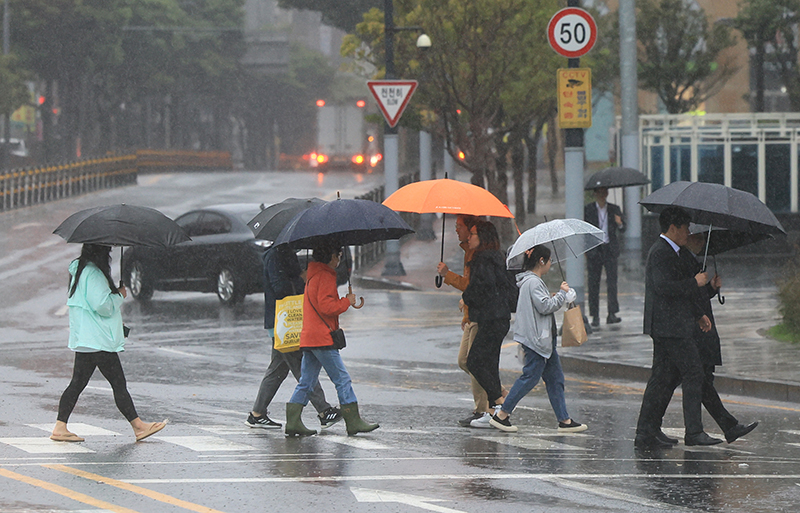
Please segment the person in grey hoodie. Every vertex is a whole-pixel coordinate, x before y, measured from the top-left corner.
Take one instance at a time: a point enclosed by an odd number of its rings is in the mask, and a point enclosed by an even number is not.
[[[564,391],[564,376],[556,349],[557,331],[554,313],[567,303],[572,302],[576,299],[576,293],[566,282],[562,282],[559,291],[552,296],[541,278],[549,271],[552,264],[549,247],[538,245],[525,252],[524,272],[517,274],[517,284],[520,290],[514,325],[514,340],[521,344],[524,350],[525,360],[522,374],[515,382],[501,406],[490,419],[490,425],[505,432],[516,432],[518,428],[510,423],[510,416],[518,402],[534,388],[540,378],[544,380],[551,405],[558,421],[558,432],[578,432],[586,430],[587,426],[576,422],[570,418],[566,407]]]

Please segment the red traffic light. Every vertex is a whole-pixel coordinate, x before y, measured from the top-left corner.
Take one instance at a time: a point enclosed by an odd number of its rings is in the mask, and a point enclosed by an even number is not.
[[[365,100],[358,100],[356,103],[357,107],[361,108],[365,107],[366,103]]]
[[[316,102],[316,106],[321,107],[325,106],[326,103],[325,100],[321,99],[318,99]]]

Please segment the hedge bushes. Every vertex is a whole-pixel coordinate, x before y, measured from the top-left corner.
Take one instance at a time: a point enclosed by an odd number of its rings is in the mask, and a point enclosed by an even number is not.
[[[783,318],[783,324],[784,332],[789,332],[793,341],[800,342],[800,255],[794,257],[788,265],[784,280],[779,285],[778,291],[779,301],[779,310]]]

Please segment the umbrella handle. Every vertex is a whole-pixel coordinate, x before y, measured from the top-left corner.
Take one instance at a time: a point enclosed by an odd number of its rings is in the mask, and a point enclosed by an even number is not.
[[[364,299],[363,297],[359,297],[360,303],[356,305],[353,305],[354,308],[359,309],[363,307],[364,305]],[[354,293],[352,291],[352,287],[350,286],[348,286],[348,293],[350,294]]]
[[[443,262],[444,250],[445,226],[445,220],[446,214],[442,213],[442,229],[441,244],[441,248],[440,261]],[[437,274],[435,278],[435,284],[437,288],[441,288],[443,283],[443,277]]]
[[[718,300],[721,305],[724,305],[725,303],[725,297],[720,294],[718,294]]]

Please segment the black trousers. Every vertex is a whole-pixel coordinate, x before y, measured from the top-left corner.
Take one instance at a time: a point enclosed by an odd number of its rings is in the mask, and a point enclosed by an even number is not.
[[[510,319],[493,319],[480,322],[476,335],[467,357],[467,367],[470,373],[478,383],[487,393],[490,406],[494,406],[496,402],[502,395],[502,388],[499,375],[499,360],[502,343],[510,327]]]
[[[678,383],[682,384],[683,397],[682,401],[685,431],[688,436],[703,432],[701,405],[703,397],[704,372],[695,343],[692,338],[671,338],[653,337],[653,360],[652,371],[643,396],[636,432],[639,436],[652,436],[660,429],[663,416]]]
[[[111,385],[117,407],[129,422],[138,417],[131,397],[127,390],[126,381],[118,353],[112,352],[99,351],[90,353],[75,353],[75,357],[72,380],[60,398],[57,421],[67,422],[77,402],[78,398],[87,385],[95,369],[99,368],[102,374]]]
[[[605,267],[607,288],[608,315],[619,312],[618,293],[617,280],[618,282],[618,257],[614,255],[607,244],[603,244],[592,250],[587,256],[588,285],[588,293],[589,313],[591,317],[599,317],[599,296],[602,271]]]

